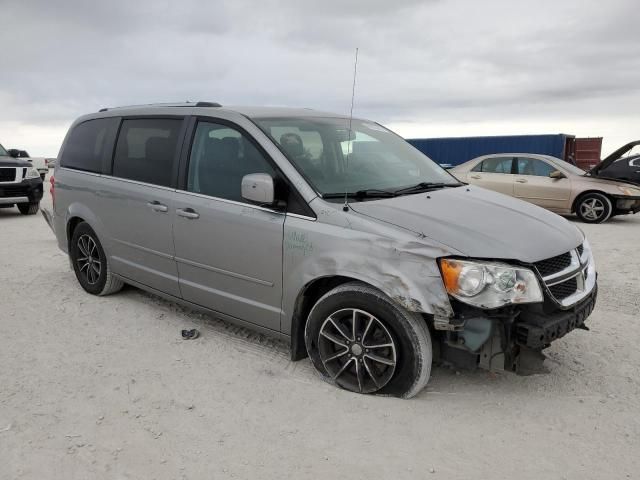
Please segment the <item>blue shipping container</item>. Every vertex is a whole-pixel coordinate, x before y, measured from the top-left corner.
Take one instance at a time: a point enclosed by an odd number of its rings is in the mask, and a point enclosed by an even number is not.
[[[570,148],[567,141],[576,138],[572,135],[560,134],[548,134],[546,135],[524,135],[502,136],[465,137],[407,139],[408,142],[433,160],[442,165],[448,165],[455,166],[482,155],[498,153],[532,153],[543,154],[565,159],[569,153]]]

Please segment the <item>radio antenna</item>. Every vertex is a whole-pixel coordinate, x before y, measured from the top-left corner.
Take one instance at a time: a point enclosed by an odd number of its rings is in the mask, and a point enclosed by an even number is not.
[[[354,101],[355,94],[356,76],[357,70],[358,48],[356,48],[355,53],[355,57],[353,77],[352,92],[350,112],[348,129],[347,148],[347,154],[345,162],[345,178],[348,171],[348,165],[349,155],[351,154],[352,144],[351,136],[352,132],[352,124]],[[347,212],[349,210],[348,199],[348,193],[346,185],[345,188],[345,202],[343,207],[343,211]]]

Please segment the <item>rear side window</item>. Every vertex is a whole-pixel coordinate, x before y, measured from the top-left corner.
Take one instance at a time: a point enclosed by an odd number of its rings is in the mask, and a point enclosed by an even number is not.
[[[174,119],[148,118],[150,119],[129,119],[123,120],[117,142],[113,164],[113,176],[163,186],[171,186],[173,182],[174,160],[176,156],[179,135],[183,119]]]
[[[472,171],[479,172],[511,174],[512,168],[513,159],[505,157],[497,157],[493,158],[486,159],[476,166]]]
[[[62,157],[60,163],[62,167],[97,173],[101,172],[103,158],[108,152],[112,151],[112,137],[110,134],[115,125],[118,120],[111,118],[90,120],[77,125],[71,132],[65,145]]]

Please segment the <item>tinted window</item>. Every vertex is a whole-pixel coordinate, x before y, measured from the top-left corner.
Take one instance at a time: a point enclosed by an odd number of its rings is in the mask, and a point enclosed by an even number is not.
[[[474,168],[474,171],[478,171],[490,173],[503,173],[510,174],[512,170],[512,158],[502,157],[498,157],[494,158],[490,158],[485,160],[479,165],[481,169]]]
[[[200,122],[197,126],[190,155],[187,190],[193,192],[236,201],[244,201],[241,195],[241,182],[244,175],[255,173],[267,173],[275,177],[275,171],[261,153],[247,137],[239,131],[231,127],[225,125],[206,122]]]
[[[522,175],[526,175],[541,176],[548,177],[551,172],[556,170],[556,167],[540,160],[531,158],[524,158],[520,157],[517,161],[518,174]]]
[[[117,120],[109,118],[86,121],[76,126],[70,134],[64,148],[60,166],[97,173],[101,172],[102,161],[107,150],[111,150],[112,144],[108,145],[109,131]]]
[[[113,165],[113,176],[164,186],[172,186],[174,159],[176,154],[178,139],[183,119],[154,119],[141,119],[123,120],[119,133]]]

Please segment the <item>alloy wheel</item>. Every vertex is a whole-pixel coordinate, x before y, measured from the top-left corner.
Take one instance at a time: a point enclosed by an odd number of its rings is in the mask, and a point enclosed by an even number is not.
[[[604,214],[605,210],[605,205],[600,199],[596,198],[589,198],[581,203],[580,207],[580,211],[583,217],[589,220],[596,221]]]
[[[88,284],[93,285],[97,283],[100,277],[102,262],[101,262],[99,250],[96,243],[92,237],[86,234],[81,236],[78,238],[77,245],[80,255],[76,260],[80,273],[88,283]]]
[[[393,377],[397,361],[397,350],[393,337],[383,323],[376,317],[363,310],[350,308],[336,311],[327,317],[320,330],[318,341],[318,349],[321,361],[331,378],[340,386],[351,391],[361,393],[371,393],[379,390],[385,386]]]

